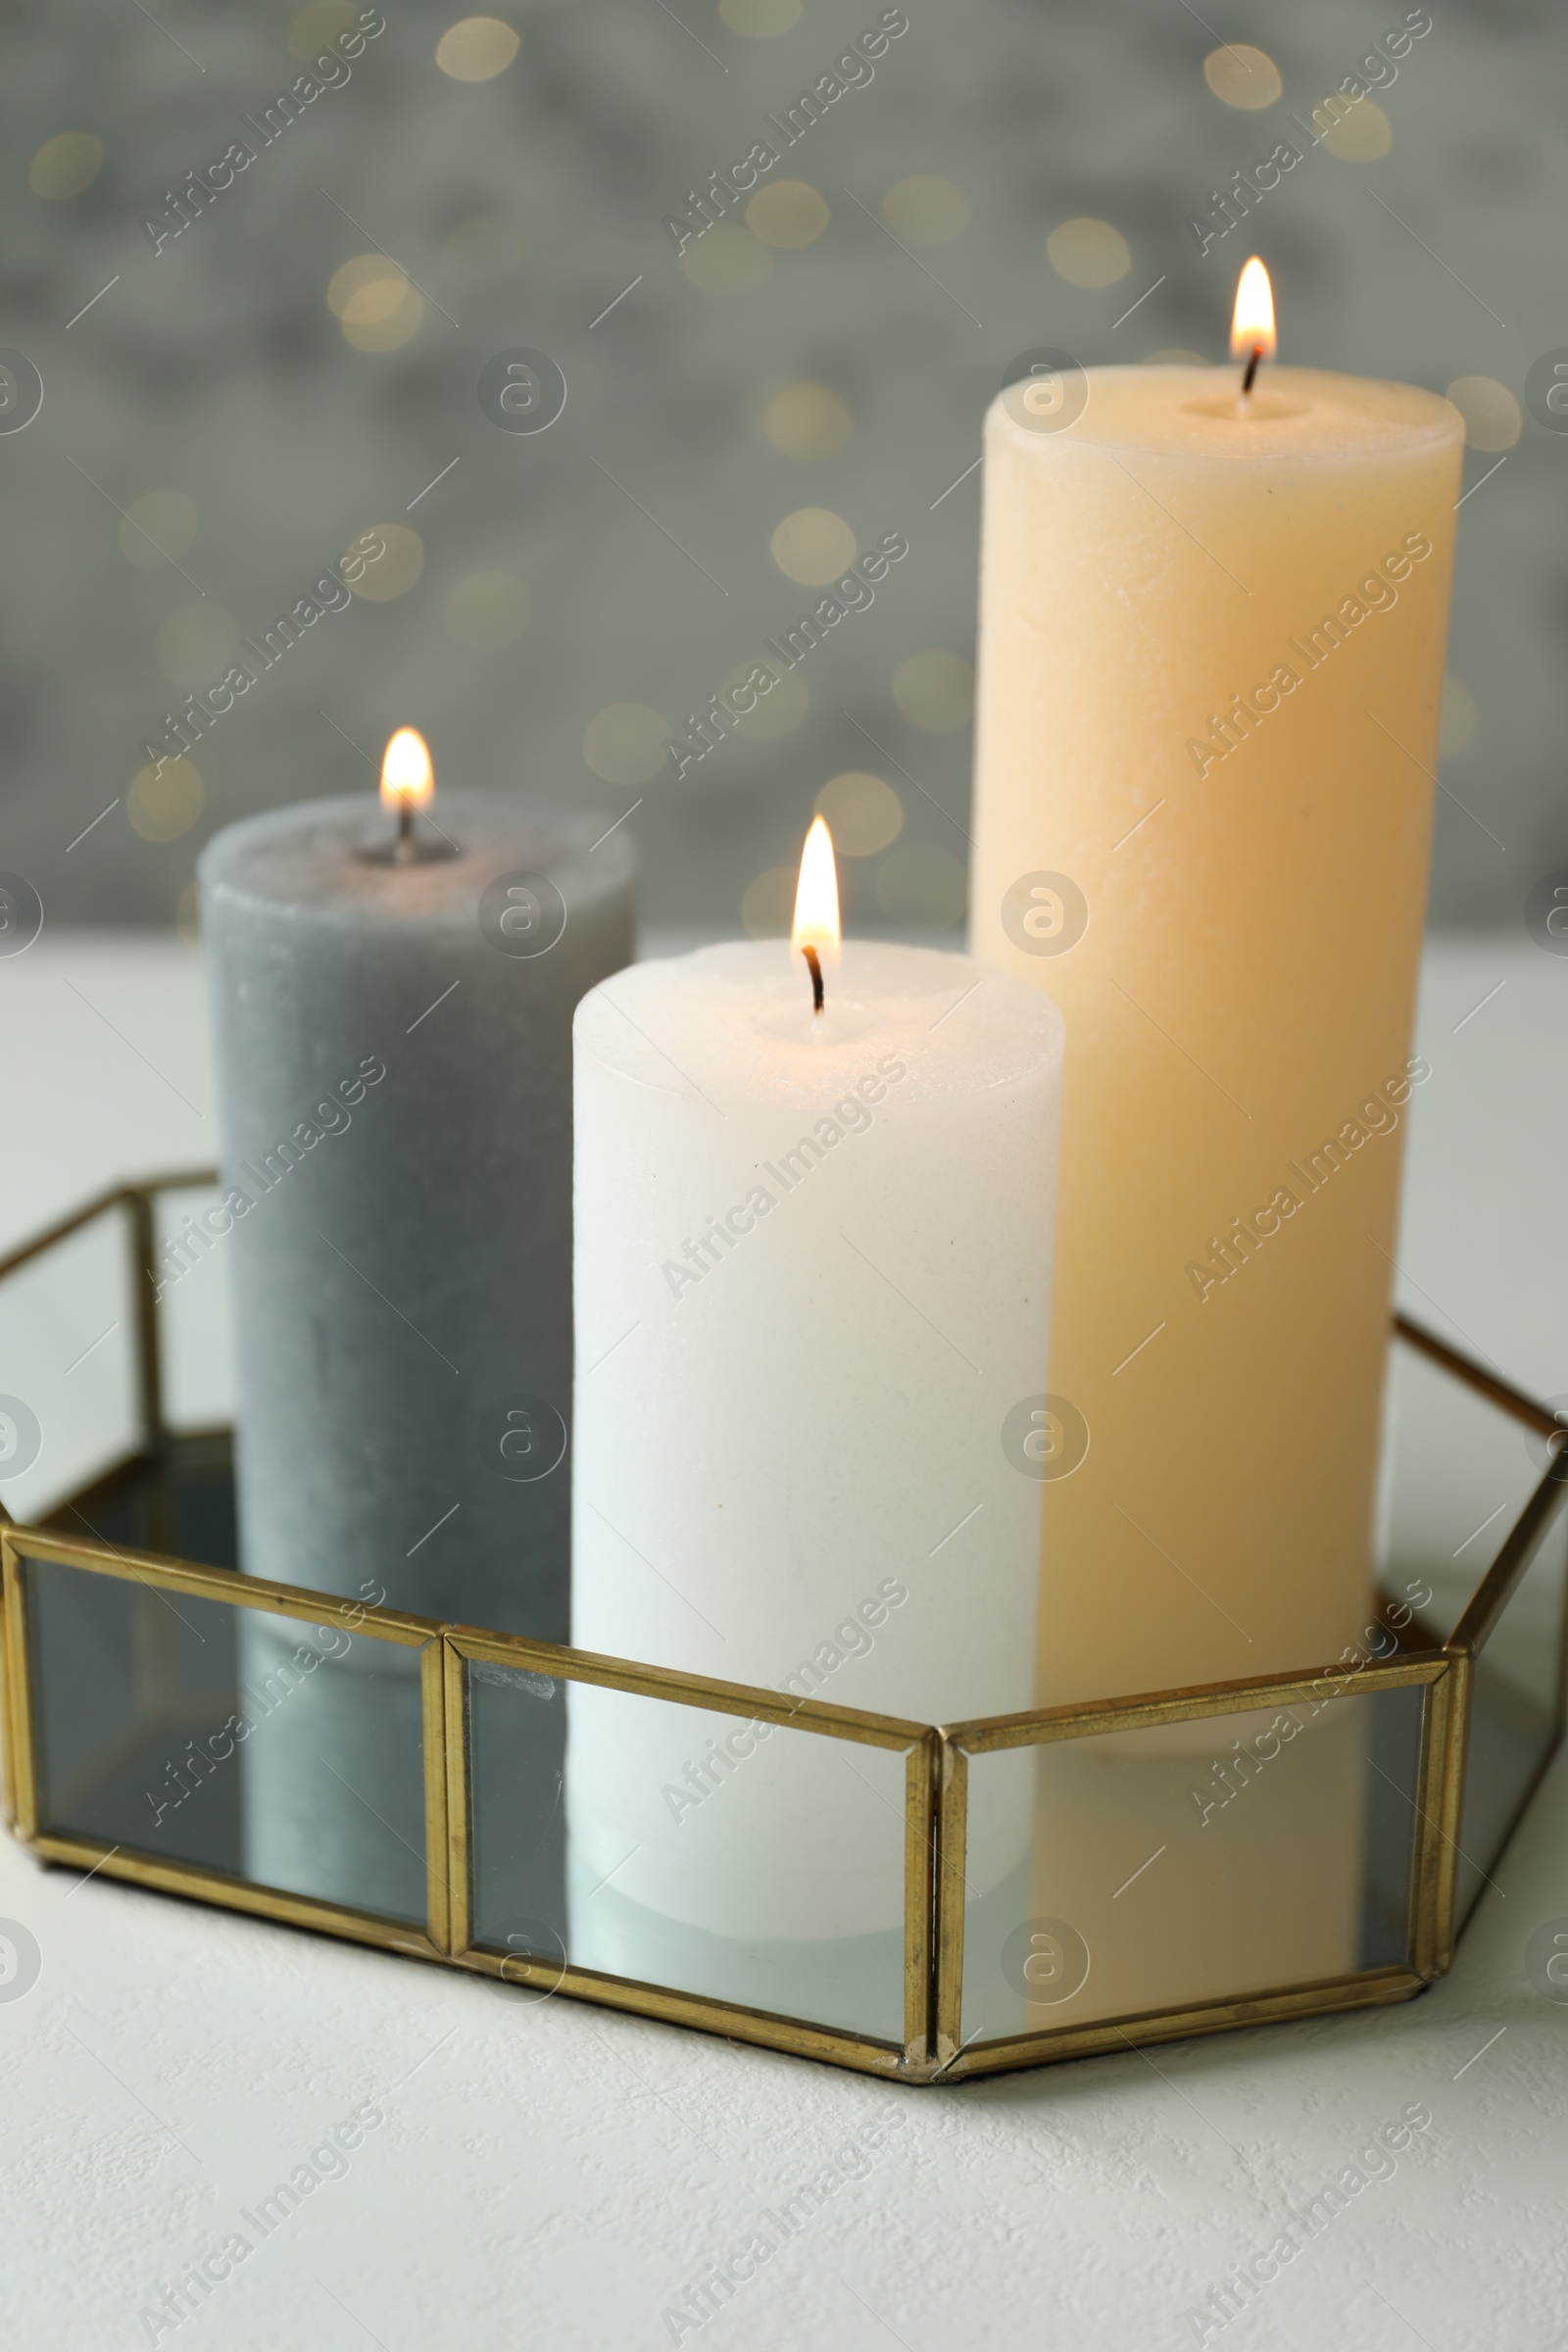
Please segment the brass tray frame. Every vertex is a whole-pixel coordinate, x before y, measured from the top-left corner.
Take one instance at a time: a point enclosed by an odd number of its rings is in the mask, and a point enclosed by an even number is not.
[[[163,1337],[153,1272],[157,1197],[215,1185],[216,1171],[203,1168],[109,1189],[0,1262],[0,1283],[101,1217],[123,1216],[129,1259],[140,1444],[37,1526],[18,1526],[0,1507],[0,1741],[6,1823],[40,1859],[379,1947],[912,2084],[947,2082],[1142,2044],[1411,1998],[1452,1964],[1458,1836],[1476,1662],[1568,1497],[1568,1454],[1555,1451],[1448,1637],[1370,1660],[941,1726],[896,1718],[356,1602],[356,1631],[420,1652],[427,1914],[423,1929],[40,1826],[37,1727],[24,1563],[54,1562],[103,1577],[312,1622],[340,1608],[340,1597],[110,1543],[91,1533],[93,1512],[129,1490],[167,1502],[182,1473],[222,1468],[231,1453],[227,1431],[172,1432],[165,1419]],[[1405,1962],[1249,1993],[962,2045],[963,1875],[967,1759],[997,1750],[1321,1698],[1352,1686],[1358,1693],[1417,1686],[1423,1696]],[[474,1943],[470,1911],[470,1817],[464,1683],[468,1662],[486,1662],[901,1751],[906,1758],[904,2026],[902,2042]],[[1562,1436],[1562,1425],[1545,1408],[1401,1316],[1396,1337],[1544,1440]],[[1549,1742],[1502,1837],[1510,1836],[1563,1735],[1565,1672],[1560,1658]]]

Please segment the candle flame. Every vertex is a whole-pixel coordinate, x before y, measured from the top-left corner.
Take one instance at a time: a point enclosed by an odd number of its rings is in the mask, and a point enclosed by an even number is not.
[[[394,811],[424,808],[433,796],[433,770],[429,753],[422,736],[413,727],[401,727],[389,739],[383,759],[379,790],[383,806]]]
[[[831,835],[823,818],[818,814],[810,825],[803,850],[792,930],[792,951],[799,955],[808,946],[815,949],[822,963],[836,965],[840,959],[841,931],[835,860]]]
[[[1275,316],[1271,285],[1267,270],[1260,259],[1254,256],[1247,261],[1239,278],[1231,333],[1231,355],[1236,360],[1249,360],[1255,350],[1265,359],[1273,358],[1276,347]]]

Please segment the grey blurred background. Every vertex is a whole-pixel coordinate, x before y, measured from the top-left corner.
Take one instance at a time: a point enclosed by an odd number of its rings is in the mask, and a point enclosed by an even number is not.
[[[1284,358],[1449,388],[1471,418],[1432,900],[1437,921],[1517,925],[1536,876],[1568,860],[1562,787],[1568,441],[1531,414],[1528,371],[1568,337],[1561,261],[1568,13],[1494,0],[1439,0],[1389,82],[1205,255],[1187,223],[1405,20],[1399,2],[1102,0],[1093,9],[990,0],[906,0],[907,27],[746,197],[681,254],[664,222],[884,17],[878,0],[528,0],[497,21],[393,0],[342,78],[265,144],[252,124],[361,14],[356,5],[219,7],[216,0],[13,0],[3,40],[6,198],[0,342],[42,375],[42,410],[0,441],[6,534],[0,662],[5,765],[0,862],[40,891],[50,923],[191,926],[197,851],[233,816],[329,791],[373,791],[381,745],[405,721],[426,732],[441,779],[634,811],[646,922],[770,928],[816,796],[833,781],[849,918],[858,928],[956,926],[963,914],[980,417],[1015,356],[1051,344],[1088,362],[1224,353],[1236,270],[1254,244],[1275,273]],[[736,735],[675,780],[661,739],[811,604],[818,581],[893,531],[910,554]],[[181,764],[148,775],[141,744],[368,530],[388,548],[348,608],[316,621]],[[566,407],[546,431],[502,431],[476,393],[485,363],[519,346],[547,354],[566,378]],[[170,195],[243,136],[257,156],[176,237]]]

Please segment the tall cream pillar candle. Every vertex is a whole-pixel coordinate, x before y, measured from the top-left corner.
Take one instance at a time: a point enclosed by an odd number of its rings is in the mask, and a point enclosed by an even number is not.
[[[1239,400],[1240,370],[1159,366],[1094,369],[1076,385],[1012,385],[987,417],[971,947],[979,957],[1047,987],[1067,1020],[1051,1385],[1085,1415],[1091,1442],[1080,1468],[1047,1486],[1040,1648],[1042,1704],[1242,1675],[1332,1657],[1363,1620],[1404,1115],[1429,845],[1462,425],[1453,408],[1429,392],[1310,370],[1265,368],[1250,401]]]

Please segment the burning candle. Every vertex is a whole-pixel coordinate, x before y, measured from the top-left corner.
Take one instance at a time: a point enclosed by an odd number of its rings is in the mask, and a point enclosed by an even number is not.
[[[1334,1655],[1363,1621],[1404,1116],[1429,845],[1462,422],[1446,401],[1411,387],[1262,364],[1274,347],[1266,272],[1253,261],[1242,276],[1233,348],[1244,372],[1171,366],[1103,368],[1050,404],[1028,383],[1004,390],[987,418],[971,947],[987,961],[1052,991],[1068,1024],[1053,1382],[1083,1413],[1093,1438],[1083,1472],[1049,1495],[1041,1640],[1042,1704],[1305,1665]]]
[[[575,1019],[577,1374],[572,1642],[589,1649],[929,1722],[1029,1705],[1043,1464],[1053,1441],[1046,1380],[1061,1022],[1038,991],[957,956],[840,939],[831,842],[818,819],[804,856],[792,949],[746,942],[630,967],[585,997]],[[858,1953],[897,2007],[903,1888],[902,1770],[888,1799],[875,1750],[574,1687],[567,1771],[572,1961],[807,2014],[845,2015]],[[1018,1868],[1028,1839],[1027,1809],[1010,1808],[977,1834],[967,1870],[981,1892]]]
[[[419,734],[402,728],[387,746],[380,813],[358,799],[321,802],[250,818],[218,835],[201,858],[202,917],[215,1004],[230,1234],[239,1373],[239,1502],[242,1566],[251,1574],[556,1641],[568,1620],[568,1473],[563,1462],[570,1405],[570,1026],[579,997],[627,960],[632,947],[631,860],[624,832],[527,803],[432,794],[431,762]],[[245,1615],[242,1648],[247,1870],[266,1883],[370,1910],[422,1916],[424,1880],[417,1746],[389,1695],[387,1651],[362,1638],[333,1670],[278,1675],[300,1640]],[[538,1885],[519,1889],[519,1909],[559,1907],[560,1830],[539,1839]],[[545,1776],[546,1815],[556,1799],[559,1753]],[[340,1799],[321,1760],[365,1802]]]
[[[1258,257],[1253,256],[1243,266],[1234,305],[1231,337],[1232,358],[1246,362],[1240,396],[1244,403],[1250,398],[1261,361],[1273,358],[1277,340],[1272,289],[1266,269]],[[1244,407],[1238,413],[1245,416],[1250,413]]]
[[[402,727],[389,739],[383,759],[380,783],[380,800],[396,814],[397,830],[391,853],[394,863],[409,863],[429,853],[430,837],[415,835],[415,813],[427,807],[433,796],[433,768],[425,743],[416,728]]]

